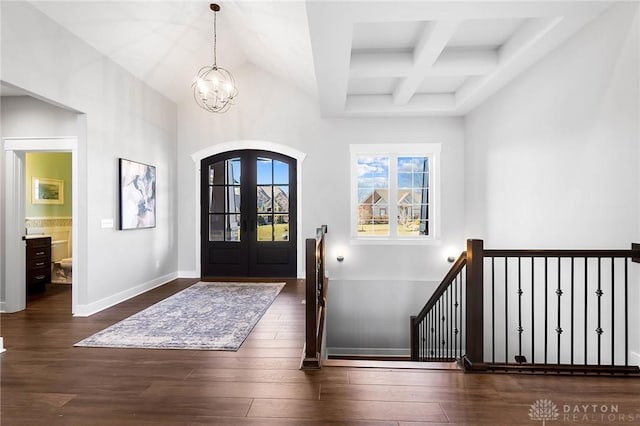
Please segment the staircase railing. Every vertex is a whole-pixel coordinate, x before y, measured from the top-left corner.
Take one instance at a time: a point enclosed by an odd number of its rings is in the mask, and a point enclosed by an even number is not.
[[[465,369],[475,371],[505,371],[601,374],[640,374],[639,366],[630,364],[629,354],[630,318],[630,286],[637,283],[637,270],[632,270],[632,262],[640,261],[640,246],[633,244],[629,250],[484,250],[482,240],[467,240],[465,274],[456,262],[445,279],[454,273],[465,282],[459,303],[465,306],[464,312],[454,316],[441,306],[454,306],[457,301],[454,284],[454,304],[447,305],[447,292],[451,293],[451,286],[441,285],[412,325],[412,347],[412,360],[439,360],[437,347],[449,342],[438,330],[456,330],[456,322],[466,315],[462,353],[454,350],[454,357],[461,360]],[[427,324],[417,322],[418,317],[426,318]],[[424,348],[413,348],[423,342]]]
[[[325,274],[325,237],[328,227],[324,225],[317,229],[315,238],[306,239],[305,245],[306,251],[305,257],[306,261],[306,296],[305,300],[306,308],[306,317],[305,344],[301,369],[319,369],[321,365],[321,359],[324,325],[326,314],[327,288],[328,283]]]
[[[463,309],[464,302],[466,262],[466,252],[463,252],[458,258],[418,315],[410,317],[411,359],[417,361],[451,361],[464,356],[464,327],[465,313]]]

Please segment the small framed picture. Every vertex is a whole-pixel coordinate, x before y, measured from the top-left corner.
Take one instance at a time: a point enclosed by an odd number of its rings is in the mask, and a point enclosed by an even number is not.
[[[122,158],[119,158],[119,229],[124,230],[146,228],[152,228],[156,226],[156,167]]]
[[[64,181],[57,179],[32,177],[32,204],[43,204],[60,205],[64,204]]]

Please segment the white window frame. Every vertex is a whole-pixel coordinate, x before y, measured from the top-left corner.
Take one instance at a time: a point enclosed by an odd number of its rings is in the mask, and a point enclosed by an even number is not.
[[[350,144],[350,170],[351,174],[350,183],[350,212],[351,244],[381,244],[406,245],[423,244],[440,244],[440,163],[441,143],[419,143],[417,144]],[[429,224],[430,234],[425,236],[397,236],[397,229],[397,172],[397,158],[406,156],[429,157]],[[358,179],[357,158],[364,155],[389,157],[389,201],[388,210],[390,227],[388,236],[364,236],[358,235],[358,193],[357,189]]]

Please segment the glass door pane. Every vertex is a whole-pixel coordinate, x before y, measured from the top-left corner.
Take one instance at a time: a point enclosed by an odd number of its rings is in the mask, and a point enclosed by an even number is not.
[[[209,241],[240,241],[240,216],[241,194],[240,188],[241,176],[241,162],[240,158],[232,158],[211,164],[208,171],[209,191]]]
[[[257,202],[257,216],[256,221],[257,225],[256,240],[262,242],[287,241],[289,234],[289,203],[290,199],[289,190],[289,165],[283,162],[264,157],[258,157],[256,166]]]

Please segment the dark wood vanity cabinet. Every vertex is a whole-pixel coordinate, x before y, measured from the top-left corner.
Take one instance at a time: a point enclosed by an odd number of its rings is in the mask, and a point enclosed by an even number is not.
[[[27,292],[41,291],[44,290],[46,284],[51,282],[51,237],[41,237],[37,238],[30,238],[26,239],[26,280]]]

